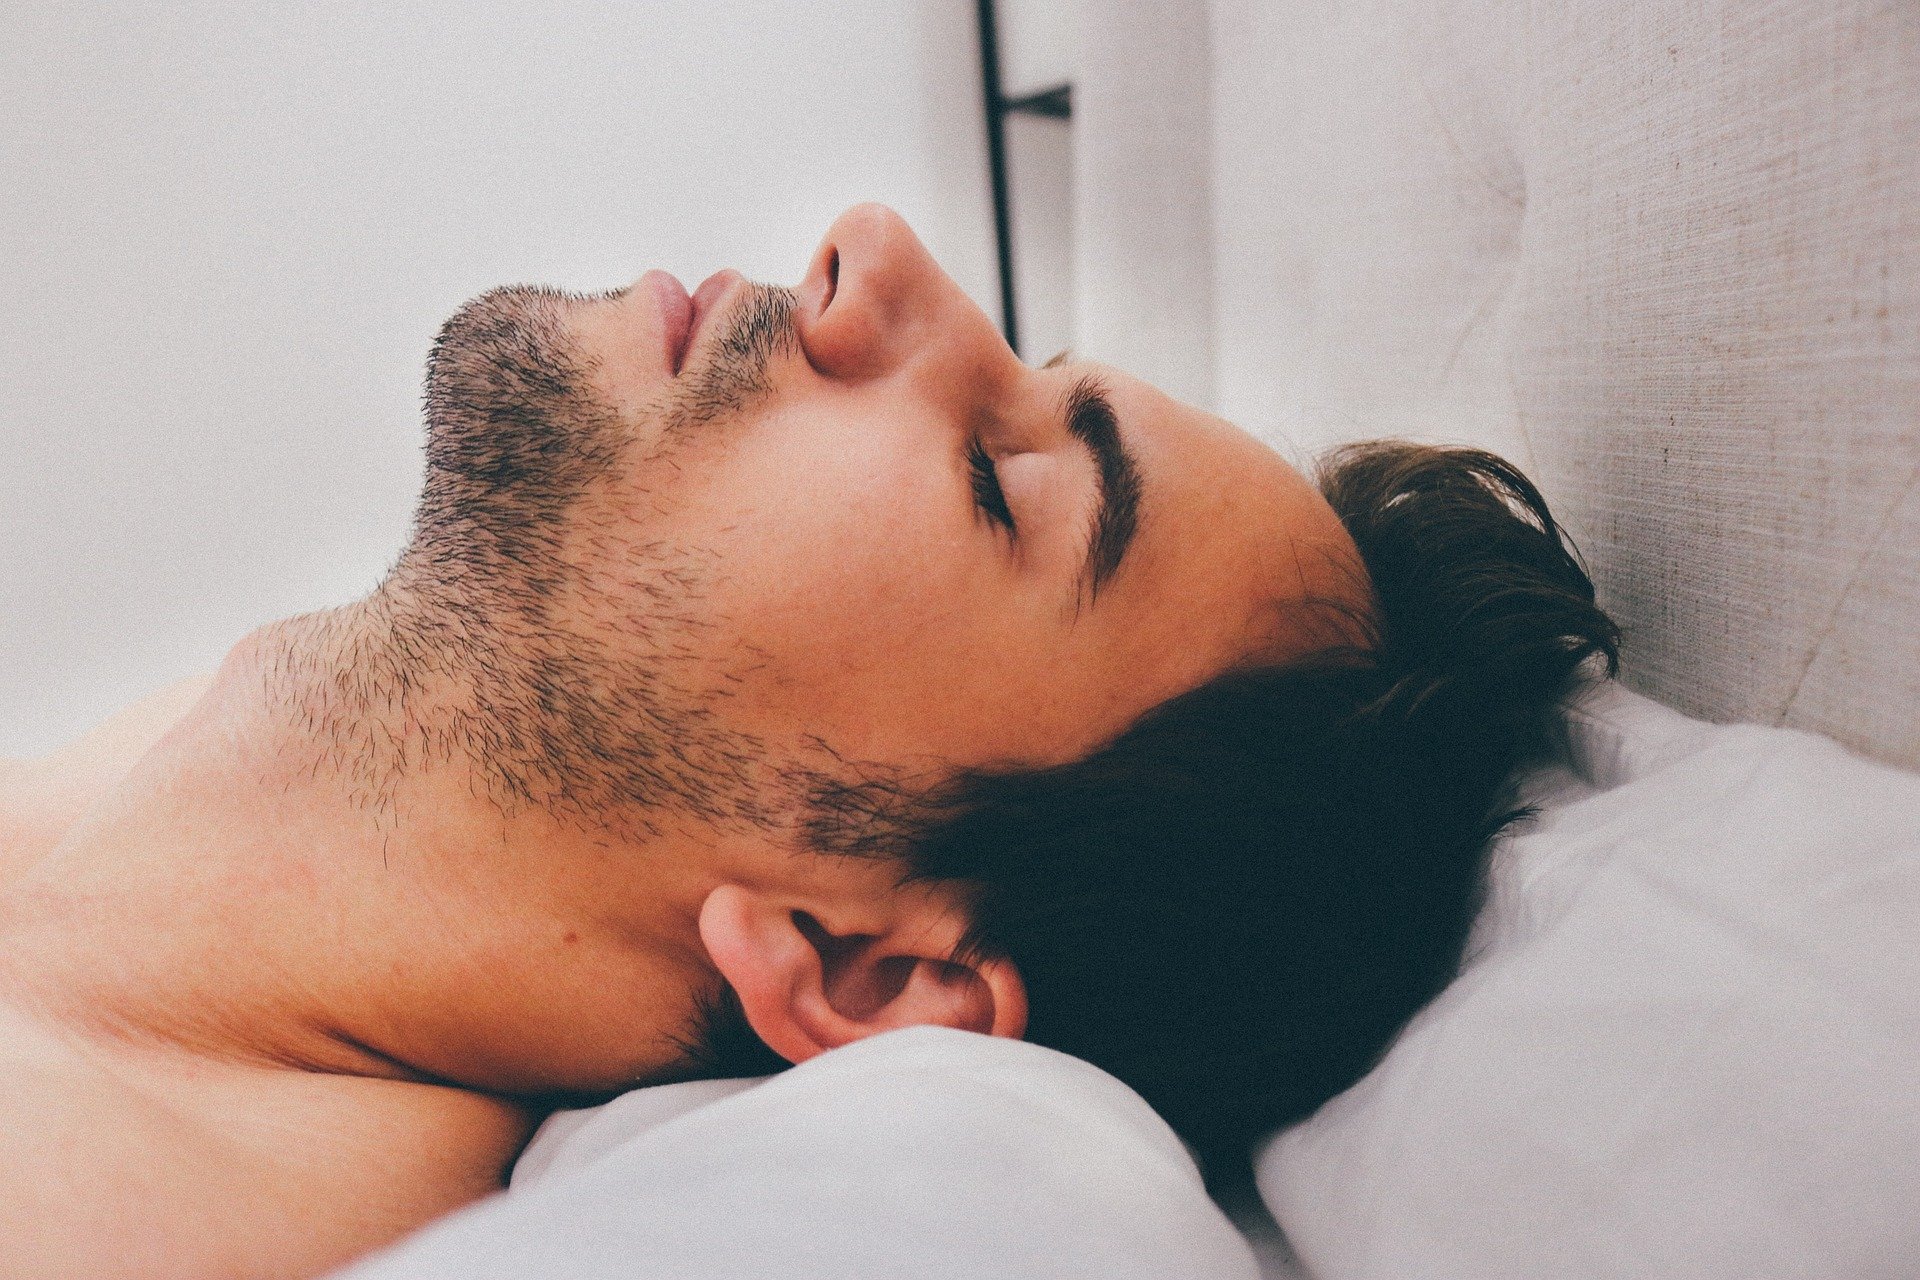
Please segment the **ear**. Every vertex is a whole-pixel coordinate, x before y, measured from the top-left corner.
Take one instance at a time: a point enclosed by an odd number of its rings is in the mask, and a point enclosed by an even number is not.
[[[699,933],[712,961],[732,987],[756,1035],[793,1064],[882,1031],[918,1025],[936,1025],[1019,1039],[1026,1027],[1026,999],[1023,984],[1011,963],[996,958],[961,964],[948,959],[964,928],[957,915],[917,901],[879,926],[879,932],[854,932],[851,921],[833,921],[830,908],[728,883],[711,890],[699,913]]]

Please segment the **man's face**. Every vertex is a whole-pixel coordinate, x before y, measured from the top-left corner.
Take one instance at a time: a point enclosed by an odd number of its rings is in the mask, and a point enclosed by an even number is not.
[[[468,612],[518,635],[560,637],[530,660],[519,698],[523,716],[571,702],[544,734],[550,754],[592,737],[593,714],[624,698],[600,755],[650,741],[650,758],[609,785],[630,795],[650,787],[687,803],[722,774],[745,775],[768,748],[789,759],[804,748],[911,771],[1077,759],[1154,705],[1244,661],[1284,659],[1311,645],[1294,605],[1348,592],[1334,567],[1349,543],[1316,491],[1275,453],[1238,430],[1115,370],[1068,361],[1027,367],[893,212],[861,205],[835,221],[799,286],[782,291],[721,272],[692,297],[661,272],[603,299],[506,289],[469,305],[441,337],[429,383],[430,479],[411,560],[415,579],[457,583]]]

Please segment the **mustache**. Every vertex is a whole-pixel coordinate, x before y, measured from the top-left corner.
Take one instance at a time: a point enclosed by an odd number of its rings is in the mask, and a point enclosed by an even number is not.
[[[801,355],[801,342],[795,318],[799,302],[797,294],[789,288],[751,282],[719,322],[708,349],[695,364],[666,425],[668,437],[679,436],[696,428],[738,414],[774,389],[769,373],[776,358]]]
[[[681,387],[675,391],[662,420],[660,450],[668,453],[736,419],[775,390],[770,373],[775,359],[800,354],[802,348],[795,319],[798,295],[789,288],[753,283],[746,287],[724,316],[715,317],[718,324],[706,351],[692,364]]]
[[[715,344],[715,358],[751,362],[764,366],[774,355],[799,352],[799,333],[794,319],[799,303],[797,293],[791,288],[750,282],[742,291],[742,296],[728,314]]]

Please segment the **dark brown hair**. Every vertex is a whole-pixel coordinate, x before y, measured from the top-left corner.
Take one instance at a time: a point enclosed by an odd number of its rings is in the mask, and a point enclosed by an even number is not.
[[[1379,441],[1342,448],[1324,460],[1319,485],[1357,544],[1376,601],[1364,644],[1274,668],[1234,672],[1158,707],[1093,756],[1054,769],[964,776],[904,854],[911,878],[970,885],[974,912],[970,950],[1012,958],[1029,989],[1029,1039],[1095,1062],[1139,1091],[1219,1172],[1242,1166],[1256,1136],[1306,1116],[1369,1070],[1399,1030],[1453,975],[1477,905],[1489,842],[1514,817],[1510,783],[1557,722],[1556,708],[1590,657],[1614,671],[1618,634],[1536,487],[1507,461],[1481,451]]]

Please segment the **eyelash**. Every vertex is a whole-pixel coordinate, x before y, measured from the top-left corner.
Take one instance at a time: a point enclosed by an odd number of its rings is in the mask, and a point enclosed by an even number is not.
[[[998,479],[993,462],[982,443],[977,438],[969,444],[967,455],[971,470],[973,495],[977,506],[993,521],[1011,533],[1015,531],[1015,522]]]

